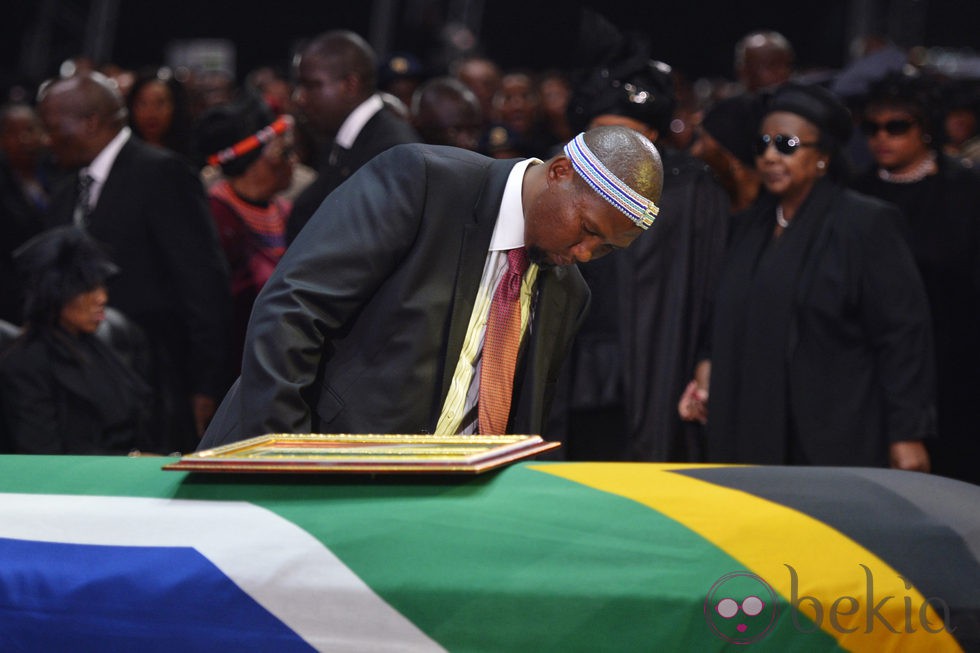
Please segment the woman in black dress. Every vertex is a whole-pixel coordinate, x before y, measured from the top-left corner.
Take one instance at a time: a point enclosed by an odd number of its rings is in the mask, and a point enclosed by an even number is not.
[[[904,469],[929,470],[929,460],[922,440],[934,434],[932,339],[926,298],[916,266],[897,226],[896,209],[841,187],[839,151],[851,132],[850,114],[831,93],[822,88],[789,84],[777,91],[759,129],[756,161],[766,192],[754,206],[734,219],[732,239],[716,297],[707,353],[678,405],[682,418],[708,423],[706,451],[710,461],[732,463],[891,466]]]
[[[16,254],[16,263],[25,278],[25,325],[23,334],[8,347],[0,361],[0,402],[5,429],[14,453],[51,454],[126,454],[145,446],[148,387],[117,352],[94,335],[105,316],[107,297],[104,281],[116,271],[91,237],[71,226],[42,233],[26,243]]]
[[[941,154],[942,117],[936,89],[929,80],[895,74],[872,87],[861,124],[876,165],[855,181],[855,189],[897,205],[906,219],[905,234],[925,284],[936,341],[938,439],[928,442],[935,472],[980,484],[980,329],[980,175],[956,159]]]

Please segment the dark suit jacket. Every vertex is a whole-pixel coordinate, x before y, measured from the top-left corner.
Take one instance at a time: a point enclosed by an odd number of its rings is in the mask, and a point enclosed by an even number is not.
[[[426,433],[434,430],[462,347],[507,178],[515,161],[498,161],[459,149],[408,144],[379,155],[327,198],[283,259],[258,297],[249,326],[242,375],[226,397],[201,444],[204,448],[272,432]],[[587,305],[588,291],[576,267],[541,270],[530,333],[516,378],[510,432],[539,433],[559,368]]]
[[[287,241],[291,243],[320,205],[326,196],[375,156],[398,144],[421,142],[420,137],[406,121],[387,108],[383,108],[367,121],[349,150],[336,145],[324,155],[326,159],[321,163],[317,179],[297,197],[287,222]]]
[[[109,301],[144,330],[153,343],[173,357],[183,373],[186,392],[219,397],[227,387],[225,359],[230,315],[230,281],[199,177],[179,158],[131,137],[120,151],[88,222],[88,233],[105,244],[121,272],[109,282]],[[55,198],[50,219],[53,224],[71,224],[75,201],[75,188],[66,188]]]
[[[818,183],[778,243],[772,244],[775,198],[767,197],[736,218],[732,242],[717,293],[711,348],[712,361],[707,450],[712,462],[778,464],[787,462],[787,429],[793,426],[804,460],[817,465],[888,466],[888,444],[935,435],[933,342],[926,295],[914,261],[898,227],[900,215],[894,207],[824,181]],[[784,247],[798,248],[801,257],[779,275],[791,284],[789,304],[776,306],[756,289],[763,287],[754,271],[764,256]],[[767,357],[756,357],[762,329],[771,329]]]

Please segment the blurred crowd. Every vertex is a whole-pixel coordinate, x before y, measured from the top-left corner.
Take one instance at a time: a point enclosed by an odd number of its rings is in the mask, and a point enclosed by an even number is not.
[[[569,459],[756,462],[749,454],[712,454],[710,418],[678,404],[705,353],[738,217],[772,201],[776,217],[789,224],[764,160],[771,156],[799,157],[800,134],[759,130],[786,84],[821,87],[850,111],[846,132],[820,161],[834,170],[834,182],[898,206],[896,223],[927,299],[920,310],[931,331],[923,380],[935,420],[915,434],[926,442],[932,471],[976,482],[980,432],[980,191],[980,80],[947,77],[883,38],[863,38],[843,70],[799,70],[793,44],[774,31],[747,33],[733,48],[733,79],[693,80],[664,62],[644,39],[618,32],[596,14],[582,20],[592,62],[570,69],[503,69],[476,47],[445,65],[407,51],[380,57],[360,35],[337,29],[309,39],[294,52],[238,77],[223,71],[152,67],[136,71],[80,58],[65,63],[59,75],[0,108],[0,307],[5,345],[0,365],[1,451],[24,453],[167,453],[193,451],[218,402],[236,376],[252,303],[290,243],[327,196],[373,156],[399,143],[420,142],[464,148],[499,158],[551,156],[580,131],[598,124],[622,124],[645,134],[660,148],[666,173],[661,215],[649,237],[627,252],[581,266],[593,292],[593,306],[558,383],[550,437],[563,440]],[[879,464],[878,457],[822,459],[794,447],[776,463]],[[888,413],[888,398],[878,398],[867,410]],[[878,327],[860,318],[855,335]],[[803,112],[819,133],[834,131]],[[807,430],[792,423],[789,439]],[[745,352],[738,365],[755,365]]]

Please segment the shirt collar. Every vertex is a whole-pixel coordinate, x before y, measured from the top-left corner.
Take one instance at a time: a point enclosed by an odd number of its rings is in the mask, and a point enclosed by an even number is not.
[[[355,108],[347,117],[339,129],[335,139],[335,143],[347,149],[351,148],[354,142],[366,123],[378,112],[384,107],[383,101],[379,95],[374,94]]]
[[[542,163],[539,159],[531,158],[519,162],[512,168],[506,183],[496,224],[491,238],[489,251],[503,251],[524,246],[524,214],[522,202],[522,193],[524,173],[531,164]]]
[[[93,160],[88,166],[81,171],[81,174],[87,174],[92,177],[96,184],[104,184],[120,151],[132,135],[129,127],[123,127],[120,131],[103,149]]]

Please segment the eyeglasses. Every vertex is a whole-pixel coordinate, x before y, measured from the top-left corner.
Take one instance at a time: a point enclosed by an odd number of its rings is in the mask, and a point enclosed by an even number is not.
[[[867,137],[874,137],[882,128],[888,135],[895,136],[903,135],[910,131],[914,125],[914,121],[905,119],[895,119],[880,123],[870,120],[864,120],[861,124],[861,130]]]
[[[816,142],[806,143],[802,142],[799,137],[783,134],[770,135],[764,134],[758,137],[755,142],[755,151],[757,156],[762,156],[771,144],[775,146],[778,153],[785,155],[793,155],[800,147],[814,147],[818,144]]]

